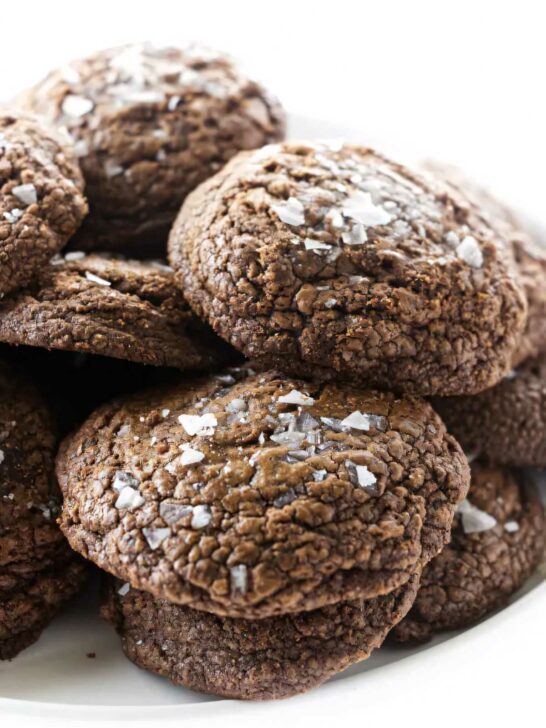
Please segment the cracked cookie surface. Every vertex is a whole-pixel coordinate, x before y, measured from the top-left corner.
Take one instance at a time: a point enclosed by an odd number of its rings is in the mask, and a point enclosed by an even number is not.
[[[380,596],[405,583],[417,566],[435,556],[447,541],[456,504],[466,493],[469,475],[465,456],[428,403],[416,397],[397,399],[393,394],[291,380],[275,372],[259,374],[239,370],[230,374],[196,380],[118,400],[99,409],[74,434],[63,441],[57,459],[57,471],[64,497],[61,526],[74,549],[107,571],[156,596],[222,615],[253,618],[311,609],[342,600]]]
[[[436,163],[428,163],[424,166],[426,171],[435,175],[454,187],[458,191],[462,190],[467,197],[472,201],[485,217],[489,225],[496,226],[512,248],[520,280],[527,299],[528,307],[526,326],[512,359],[513,366],[546,351],[546,245],[542,236],[528,234],[524,225],[510,208],[484,188],[469,179],[457,168]]]
[[[508,371],[512,354],[525,324],[526,305],[510,247],[467,200],[433,178],[424,178],[364,147],[284,144],[240,154],[188,197],[169,236],[169,256],[178,281],[193,309],[229,342],[251,359],[300,375],[349,379],[353,382],[425,395],[474,393],[494,384]]]
[[[35,118],[4,112],[0,113],[0,295],[4,295],[29,283],[36,273],[64,246],[79,227],[87,212],[87,206],[83,193],[83,179],[70,140],[64,139]]]
[[[534,486],[521,472],[485,466],[476,462],[472,466],[472,480],[468,499],[459,506],[449,545],[424,568],[417,597],[409,614],[391,633],[399,641],[424,641],[441,631],[469,626],[506,602],[510,596],[520,588],[540,561],[544,551],[544,510]]]
[[[44,116],[55,125],[65,126],[73,137],[86,182],[91,212],[77,244],[79,248],[122,251],[130,255],[143,253],[164,256],[167,233],[184,197],[201,182],[219,169],[239,150],[256,148],[284,136],[284,114],[278,103],[258,84],[245,77],[229,57],[207,49],[190,46],[183,48],[156,48],[147,43],[104,50],[56,71],[21,97],[20,104]]]
[[[435,398],[433,403],[449,430],[461,444],[467,453],[480,456],[495,464],[521,467],[546,468],[546,355],[528,360],[515,369],[496,386],[472,397]]]
[[[173,682],[192,689],[231,698],[256,699],[284,698],[311,689],[352,664],[367,659],[382,643],[389,630],[405,616],[412,603],[418,588],[418,576],[412,576],[407,583],[388,594],[374,599],[343,602],[307,612],[255,620],[224,618],[155,598],[148,593],[129,588],[118,581],[109,580],[102,609],[103,616],[115,625],[127,657],[141,667],[169,678]]]
[[[53,262],[43,270],[33,284],[0,303],[0,341],[108,356],[146,364],[187,369],[205,369],[213,366],[215,353],[222,350],[215,336],[194,316],[174,283],[172,271],[162,263],[151,261],[136,261],[73,252]]]
[[[79,587],[84,575],[84,566],[75,556],[55,521],[59,508],[60,496],[54,474],[55,433],[48,410],[36,390],[2,363],[0,367],[0,659],[8,659],[37,638],[41,630],[67,598]]]
[[[37,640],[43,630],[69,599],[79,591],[87,575],[87,567],[83,560],[76,558],[69,558],[65,563],[57,564],[54,569],[40,573],[20,588],[4,596],[0,596],[0,660],[10,659]]]

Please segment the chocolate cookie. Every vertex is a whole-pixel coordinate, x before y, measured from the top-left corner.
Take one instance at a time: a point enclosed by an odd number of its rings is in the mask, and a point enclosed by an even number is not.
[[[451,166],[429,162],[424,166],[427,171],[439,177],[458,191],[462,190],[467,197],[479,208],[489,224],[497,228],[508,241],[512,248],[521,282],[527,298],[528,306],[527,323],[520,343],[514,353],[512,361],[514,366],[546,350],[546,245],[535,242],[525,230],[525,226],[511,209],[481,186],[470,180],[458,169]]]
[[[243,371],[237,383],[231,375],[182,382],[177,386],[146,392],[102,406],[60,448],[56,468],[65,499],[60,525],[74,549],[107,571],[160,598],[227,616],[254,618],[312,609],[336,602],[383,595],[407,582],[415,567],[433,557],[448,540],[455,506],[467,491],[469,474],[465,456],[429,405],[421,399],[338,386],[309,384],[271,372],[260,375]]]
[[[443,418],[449,430],[461,444],[467,453],[482,456],[492,463],[502,465],[542,468],[546,467],[546,357],[529,360],[514,370],[497,385],[473,397],[436,398],[433,405]]]
[[[80,559],[68,559],[64,564],[58,565],[55,569],[41,573],[19,589],[4,596],[0,596],[0,660],[10,659],[37,640],[43,630],[64,604],[79,591],[86,577],[86,566]]]
[[[69,139],[63,139],[35,119],[4,112],[0,113],[0,297],[29,283],[35,274],[64,246],[80,225],[87,212],[87,207],[83,192],[83,180]]]
[[[55,522],[60,500],[54,475],[53,458],[56,443],[50,416],[42,400],[34,389],[2,364],[0,368],[0,659],[11,657],[37,637],[41,630],[67,598],[77,590],[83,578],[85,568],[80,560],[76,558]]]
[[[334,379],[345,378],[372,386],[429,395],[475,393],[497,382],[506,372],[525,323],[525,304],[522,290],[514,280],[515,262],[504,240],[461,195],[452,195],[446,185],[420,176],[363,147],[284,144],[238,155],[218,174],[201,185],[188,198],[171,232],[169,248],[177,279],[193,309],[224,338],[261,365],[275,366],[286,371]]]
[[[472,481],[468,499],[460,504],[454,525],[450,544],[424,568],[416,601],[409,614],[393,631],[394,638],[402,642],[428,639],[439,631],[469,626],[493,610],[505,603],[509,596],[520,588],[539,562],[544,550],[544,510],[535,488],[522,473],[506,469],[494,468],[475,463],[472,467]]]
[[[418,576],[412,576],[406,584],[387,595],[366,601],[356,600],[337,604],[306,612],[256,620],[224,618],[162,600],[113,580],[109,582],[102,615],[113,623],[120,635],[125,653],[136,664],[191,689],[231,698],[254,699],[284,698],[311,689],[352,664],[367,659],[382,643],[389,630],[406,615],[417,593]]]
[[[31,285],[0,303],[0,341],[12,344],[21,344],[104,355],[146,364],[191,369],[209,368],[215,360],[213,355],[220,350],[215,336],[194,317],[174,283],[172,271],[163,264],[151,261],[140,262],[95,255],[86,255],[80,252],[54,260],[45,268]]]
[[[246,78],[228,56],[191,46],[184,49],[154,47],[150,45],[133,45],[102,51],[52,73],[20,99],[23,106],[41,114],[55,124],[66,126],[73,137],[86,181],[91,213],[78,244],[80,248],[164,255],[166,236],[183,199],[198,184],[217,171],[239,150],[256,148],[284,136],[284,114],[278,103],[258,84]]]

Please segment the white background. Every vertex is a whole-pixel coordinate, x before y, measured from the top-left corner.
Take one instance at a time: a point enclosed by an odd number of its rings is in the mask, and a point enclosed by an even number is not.
[[[346,124],[382,131],[387,138],[409,140],[421,152],[458,162],[525,209],[539,209],[543,199],[546,146],[545,76],[546,66],[544,4],[540,0],[435,2],[376,0],[260,0],[97,0],[41,1],[2,2],[0,58],[0,98],[8,99],[23,86],[42,77],[51,66],[105,46],[141,39],[176,44],[186,40],[197,40],[228,51],[242,60],[248,70],[271,87],[289,109],[343,120]]]
[[[25,85],[38,80],[53,66],[105,46],[148,39],[162,45],[194,40],[225,50],[240,59],[247,71],[270,87],[290,110],[334,120],[388,140],[389,146],[411,146],[412,152],[456,162],[486,182],[519,207],[546,221],[544,171],[546,166],[545,25],[540,2],[399,2],[263,0],[242,1],[90,0],[1,3],[0,98],[6,101]],[[546,650],[545,627],[532,607],[527,614],[507,622],[486,640],[478,643],[458,638],[445,656],[423,653],[423,659],[370,678],[356,714],[348,707],[355,699],[336,701],[328,685],[313,703],[289,701],[261,708],[255,721],[261,724],[287,722],[297,712],[299,722],[397,725],[442,726],[458,724],[540,724],[538,710]],[[241,725],[251,717],[248,706],[230,710],[229,722]],[[199,721],[200,725],[221,723],[222,710],[218,702],[213,721]],[[25,719],[1,718],[1,726],[22,725]],[[150,720],[149,725],[168,725]]]

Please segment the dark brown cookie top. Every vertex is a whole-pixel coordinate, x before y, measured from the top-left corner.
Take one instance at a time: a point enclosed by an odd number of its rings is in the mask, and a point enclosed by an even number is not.
[[[36,273],[64,246],[80,225],[87,212],[87,206],[83,193],[83,181],[70,140],[64,139],[37,120],[3,111],[0,115],[0,297],[29,283]]]
[[[115,401],[97,410],[60,448],[56,467],[65,498],[61,526],[74,549],[107,571],[156,596],[218,614],[251,618],[304,610],[357,597],[371,598],[388,592],[407,581],[416,564],[429,560],[448,540],[454,508],[467,491],[469,474],[465,456],[429,405],[421,399],[338,386],[303,383],[272,372],[256,374],[239,371],[240,381],[225,375],[193,381]]]
[[[3,362],[0,366],[0,592],[8,590],[20,579],[53,562],[68,549],[65,540],[55,522],[59,507],[59,493],[54,474],[55,432],[46,405],[31,385],[17,377]]]
[[[461,444],[467,453],[481,456],[493,464],[525,467],[546,468],[546,356],[538,359],[529,360],[514,370],[496,386],[472,397],[435,398],[434,405],[444,420],[449,430]]]
[[[539,562],[544,550],[544,510],[535,488],[522,473],[475,463],[472,467],[472,480],[468,499],[459,505],[449,545],[425,567],[416,601],[409,614],[392,633],[400,641],[427,640],[439,631],[468,626],[504,603],[508,597],[519,589]]]
[[[217,171],[239,150],[256,148],[284,136],[284,114],[278,103],[258,84],[248,79],[226,55],[193,46],[185,48],[157,48],[144,44],[120,47],[99,52],[52,73],[21,99],[22,105],[42,114],[54,124],[66,126],[76,143],[76,148],[86,180],[91,212],[78,245],[101,250],[105,249],[164,254],[166,235],[184,197],[202,181]]]
[[[113,579],[109,582],[102,610],[103,616],[114,624],[120,635],[126,655],[139,666],[160,674],[188,688],[232,698],[253,699],[284,698],[313,688],[350,665],[368,658],[373,651],[380,646],[390,629],[402,619],[410,608],[418,589],[418,576],[413,576],[405,585],[386,595],[374,599],[345,602],[306,612],[256,620],[225,618],[161,600]]]
[[[222,336],[249,357],[287,371],[364,382],[370,385],[422,394],[456,394],[477,392],[499,380],[509,367],[512,351],[524,326],[525,308],[523,293],[514,279],[515,265],[506,243],[461,195],[454,196],[440,182],[428,181],[369,149],[347,146],[338,149],[318,144],[272,145],[253,153],[243,153],[189,196],[170,235],[170,258],[179,283],[194,310]]]
[[[193,369],[209,368],[214,361],[215,337],[194,316],[175,285],[172,272],[164,263],[152,261],[143,262],[112,258],[106,255],[86,255],[81,252],[73,252],[51,262],[30,286],[0,303],[0,341],[103,355],[151,365]]]
[[[528,309],[526,326],[520,343],[515,349],[512,361],[514,366],[546,350],[546,246],[537,238],[537,242],[525,231],[525,226],[518,218],[514,211],[484,188],[466,177],[457,167],[429,162],[425,166],[426,171],[439,177],[458,192],[462,190],[467,197],[473,202],[490,225],[498,229],[512,248],[520,279],[527,299]]]

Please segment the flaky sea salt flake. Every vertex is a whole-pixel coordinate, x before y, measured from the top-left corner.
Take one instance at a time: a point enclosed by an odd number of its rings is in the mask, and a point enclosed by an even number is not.
[[[30,184],[23,184],[12,188],[11,193],[22,203],[27,206],[33,204],[37,203],[37,192],[34,184],[28,183]]]
[[[248,589],[248,571],[247,566],[243,564],[239,564],[230,568],[230,581],[232,594],[245,594]]]
[[[348,197],[343,208],[343,214],[347,217],[367,227],[372,227],[380,225],[385,225],[392,221],[393,217],[389,212],[382,207],[374,203],[369,193],[358,190]]]
[[[207,413],[203,415],[194,415],[182,414],[178,416],[178,420],[185,430],[190,436],[198,435],[207,436],[214,434],[214,429],[217,425],[217,419],[215,415],[211,413]]]
[[[287,224],[295,226],[303,225],[305,223],[304,206],[297,198],[289,197],[287,201],[284,204],[272,205],[273,211],[277,214],[281,221]]]
[[[474,268],[481,268],[483,264],[483,254],[475,238],[471,236],[466,236],[456,248],[456,256],[462,260],[470,266]]]
[[[156,550],[171,533],[170,528],[143,528],[143,534],[148,544],[152,550]]]
[[[293,389],[287,394],[281,396],[277,399],[279,403],[288,404],[292,404],[302,406],[311,406],[315,403],[315,399],[297,390]]]
[[[128,486],[122,489],[115,504],[116,509],[121,510],[126,509],[131,511],[143,505],[145,501],[139,492]]]
[[[85,271],[85,276],[88,281],[107,287],[111,286],[111,282],[96,275],[89,271]]]
[[[465,534],[478,533],[492,529],[498,524],[494,517],[478,508],[472,504],[466,499],[459,504],[457,508],[457,512],[461,517],[462,528]]]
[[[200,529],[206,527],[210,522],[212,518],[212,514],[209,505],[198,505],[193,507],[193,513],[191,523],[191,527],[195,529]]]
[[[92,111],[94,107],[93,101],[85,97],[69,94],[64,99],[61,108],[64,115],[74,118],[82,117]]]

